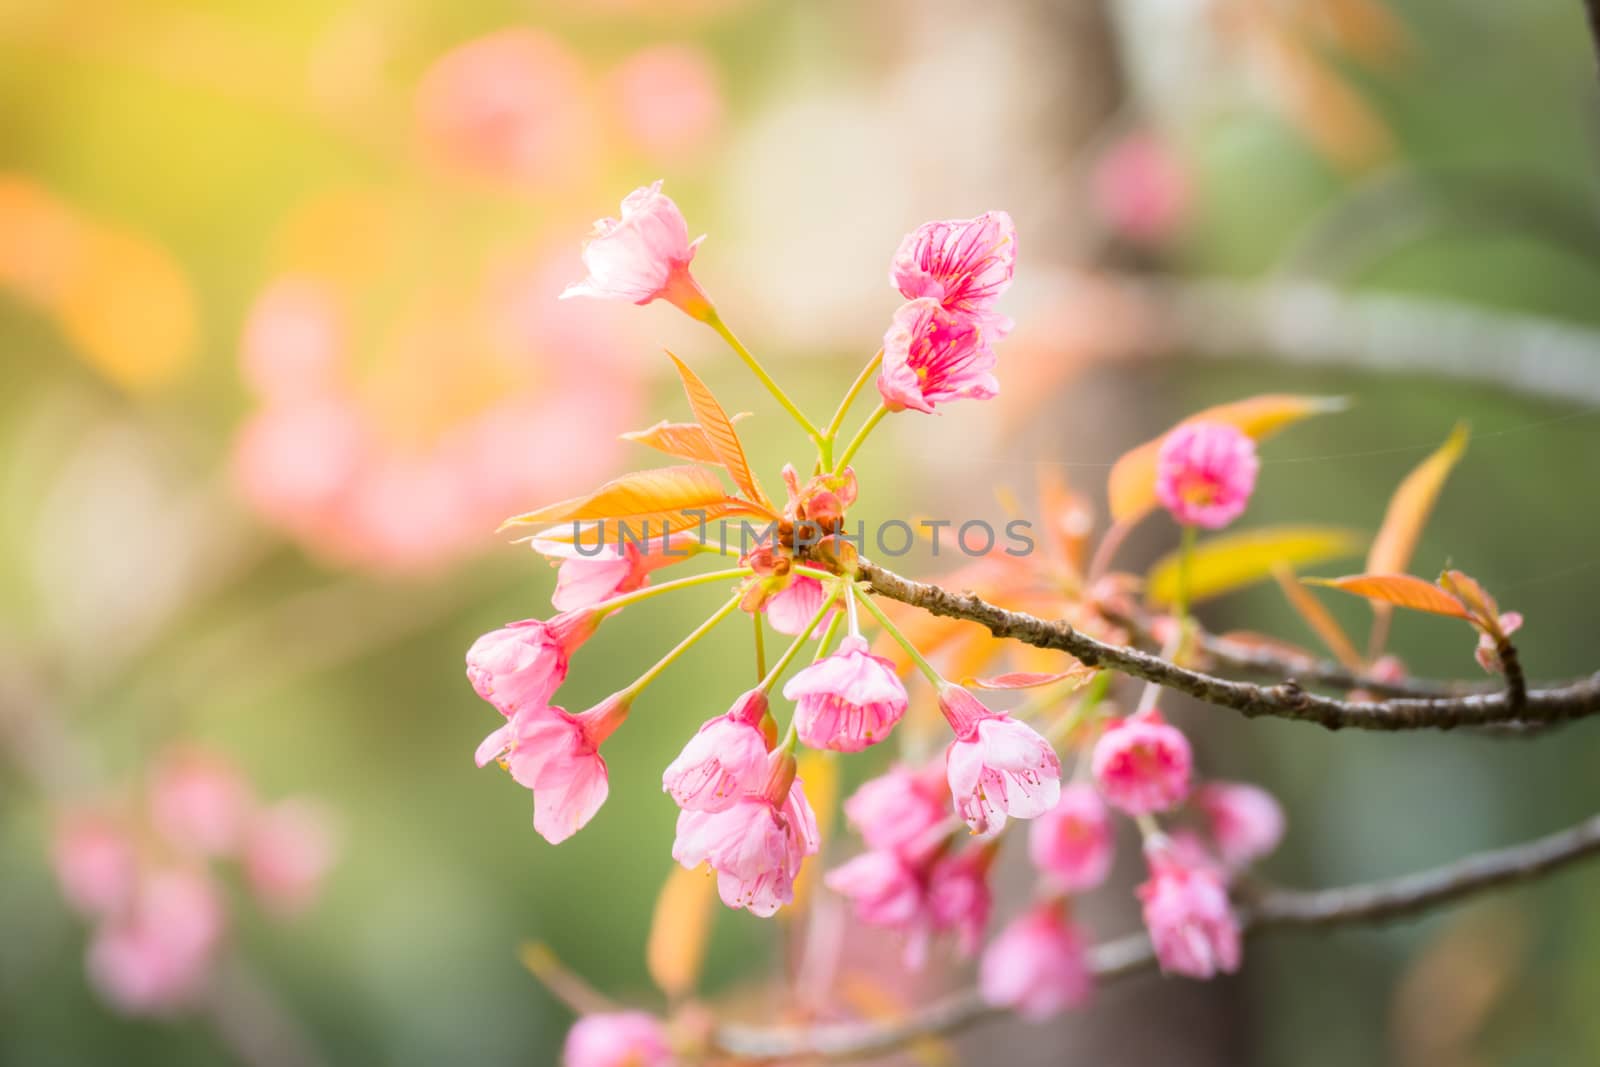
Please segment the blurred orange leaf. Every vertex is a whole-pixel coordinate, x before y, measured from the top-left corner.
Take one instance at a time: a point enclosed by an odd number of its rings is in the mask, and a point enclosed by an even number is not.
[[[1274,566],[1311,564],[1358,554],[1366,539],[1361,532],[1342,528],[1315,526],[1274,526],[1221,535],[1196,544],[1190,558],[1189,597],[1191,604],[1228,593],[1271,577]],[[1146,592],[1151,604],[1162,605],[1174,603],[1179,583],[1179,553],[1172,553],[1159,560],[1147,574]]]
[[[609,481],[590,494],[561,501],[508,519],[502,526],[588,520],[634,518],[680,512],[686,509],[706,509],[729,499],[720,480],[712,471],[696,466],[677,466],[633,472]]]
[[[1444,444],[1407,475],[1391,498],[1382,524],[1367,556],[1366,569],[1367,573],[1404,573],[1410,564],[1423,528],[1450,472],[1465,450],[1469,436],[1466,424],[1459,423]]]
[[[1343,398],[1279,394],[1267,394],[1206,409],[1180,422],[1179,426],[1199,421],[1222,422],[1232,425],[1259,441],[1295,422],[1313,415],[1343,410],[1346,404]],[[1165,434],[1124,454],[1111,469],[1108,485],[1111,518],[1118,522],[1131,522],[1142,516],[1158,503],[1155,493],[1156,461]]]
[[[674,865],[657,898],[646,950],[647,968],[654,982],[669,999],[677,999],[693,992],[700,975],[713,923],[716,880],[704,867],[692,870]]]
[[[1498,631],[1499,610],[1496,600],[1474,579],[1459,570],[1445,570],[1438,580],[1439,586],[1464,604],[1474,619],[1487,629]]]
[[[668,355],[682,380],[691,408],[717,460],[729,473],[736,485],[752,500],[770,507],[770,503],[750,467],[741,442],[730,418],[707,386],[677,357],[669,351]]]
[[[621,439],[646,446],[676,457],[702,463],[720,464],[720,460],[714,450],[704,428],[697,423],[683,423],[663,420],[644,430],[622,433]],[[735,424],[750,413],[739,413],[730,417]]]
[[[1365,574],[1331,579],[1303,579],[1306,583],[1331,587],[1376,601],[1425,612],[1458,618],[1470,621],[1472,617],[1467,608],[1457,597],[1433,584],[1411,575]]]
[[[1281,563],[1273,566],[1273,575],[1291,605],[1341,664],[1352,670],[1358,670],[1363,666],[1361,656],[1342,628],[1324,606],[1304,585],[1289,566]]]

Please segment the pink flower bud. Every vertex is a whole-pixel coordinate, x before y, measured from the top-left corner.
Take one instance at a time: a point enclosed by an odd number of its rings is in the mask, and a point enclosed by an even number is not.
[[[768,701],[764,691],[753,689],[740,697],[726,714],[707,721],[663,773],[663,788],[683,810],[718,811],[733,807],[746,793],[759,789],[767,770],[768,739],[760,726],[768,711]]]
[[[515,622],[479,637],[466,654],[467,675],[478,694],[508,717],[525,707],[544,708],[566,676],[571,653],[595,632],[599,621],[592,613],[581,611],[561,614],[549,621],[529,620]]]
[[[254,804],[249,786],[238,770],[222,757],[195,749],[180,749],[169,752],[153,774],[149,799],[152,821],[160,833],[174,844],[209,856],[231,854],[241,845],[245,825]]]
[[[1192,764],[1192,753],[1188,741],[1180,731],[1166,723],[1158,711],[1152,710],[1112,722],[1094,746],[1091,763],[1096,784],[1108,802],[1132,816],[1169,810],[1181,804],[1188,794]]]
[[[987,1004],[1014,1010],[1022,1018],[1037,1021],[1086,1002],[1092,993],[1092,978],[1087,963],[1084,937],[1066,917],[1061,901],[1049,901],[1036,906],[1008,925],[983,954],[979,974],[979,989]]]
[[[1250,784],[1226,782],[1208,782],[1196,791],[1194,802],[1208,821],[1210,834],[1224,863],[1231,868],[1243,867],[1271,853],[1282,839],[1285,829],[1285,817],[1277,801],[1265,790]]]
[[[245,840],[243,862],[246,879],[255,895],[268,910],[280,916],[289,917],[305,911],[315,900],[335,857],[336,845],[327,814],[319,807],[306,801],[290,799],[277,804],[259,813],[252,821]]]
[[[661,181],[632,192],[622,203],[622,219],[599,219],[582,255],[589,277],[564,289],[562,299],[579,296],[626,300],[642,305],[659,298],[674,304],[693,318],[705,320],[711,313],[711,305],[688,270],[700,240],[688,242],[686,221],[675,203],[661,191]]]
[[[912,409],[931,414],[939,404],[959,399],[989,399],[999,394],[999,384],[993,373],[997,360],[977,319],[948,310],[931,297],[910,301],[897,310],[883,341],[884,353],[877,386],[885,404],[892,410]]]
[[[52,842],[53,867],[62,893],[69,905],[86,917],[108,916],[123,909],[134,893],[138,872],[138,859],[134,845],[123,826],[110,815],[94,810],[84,809],[65,813],[56,822]]]
[[[1170,850],[1158,845],[1148,850],[1151,878],[1138,888],[1144,919],[1163,971],[1205,980],[1220,972],[1233,973],[1241,961],[1241,932],[1230,906],[1226,887],[1217,871],[1205,866],[1186,866]]]
[[[1259,466],[1254,440],[1238,429],[1225,423],[1191,422],[1174,429],[1165,437],[1157,456],[1156,496],[1179,523],[1215,530],[1226,526],[1244,512],[1254,488]]]
[[[992,712],[962,687],[950,685],[939,691],[939,707],[958,736],[948,747],[945,767],[957,814],[966,821],[974,834],[986,837],[999,833],[1008,816],[1025,819],[1036,817],[1055,807],[1060,798],[1060,762],[1050,744],[1030,727],[1001,713]]]
[[[1104,803],[1093,787],[1081,782],[1064,787],[1058,804],[1035,820],[1029,828],[1029,852],[1035,867],[1055,886],[1064,892],[1080,892],[1095,888],[1105,880],[1111,869],[1114,847],[1110,823]]]
[[[864,638],[848,637],[841,642],[839,650],[796,674],[784,687],[784,697],[797,702],[795,716],[799,738],[810,747],[855,753],[883,740],[904,715],[908,705],[907,692],[889,660],[871,654]]]
[[[932,298],[950,311],[981,320],[992,315],[993,304],[1011,283],[1016,261],[1016,229],[1009,215],[995,210],[972,219],[928,222],[904,238],[897,251],[891,267],[891,281],[907,299]]]
[[[943,768],[934,765],[920,772],[898,766],[864,783],[843,803],[843,810],[850,823],[862,836],[869,849],[897,853],[918,864],[942,844],[948,833],[939,832],[948,819],[950,799]]]
[[[672,1067],[677,1062],[671,1051],[663,1025],[654,1017],[642,1012],[593,1013],[580,1018],[569,1031],[563,1050],[563,1067]]]

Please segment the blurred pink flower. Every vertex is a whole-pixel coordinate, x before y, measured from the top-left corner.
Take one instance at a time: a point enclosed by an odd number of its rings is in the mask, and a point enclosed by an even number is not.
[[[949,819],[949,792],[942,766],[931,765],[920,771],[898,765],[864,783],[844,802],[843,810],[850,823],[862,836],[869,849],[896,852],[914,862],[920,862],[942,843],[945,835],[937,832]]]
[[[1015,227],[1007,212],[993,211],[972,219],[928,222],[904,238],[892,261],[891,281],[908,300],[931,298],[953,313],[971,318],[978,324],[988,324],[998,317],[993,310],[994,303],[1011,283],[1015,267],[1017,241]]]
[[[608,769],[598,747],[626,719],[632,699],[618,692],[585,712],[572,714],[559,707],[524,705],[506,724],[491,733],[478,748],[475,761],[481,767],[494,760],[502,760],[516,782],[534,793],[534,829],[551,844],[559,844],[587,825],[603,804],[609,793]]]
[[[996,853],[994,844],[975,845],[940,857],[932,865],[928,873],[927,905],[931,932],[955,932],[960,951],[969,956],[977,952],[993,903],[987,875]],[[913,945],[914,958],[917,953]]]
[[[762,725],[768,714],[769,699],[761,689],[753,689],[740,696],[727,713],[707,721],[663,773],[663,788],[683,810],[718,811],[734,806],[746,793],[759,789],[767,769],[767,754],[772,738],[763,732]]]
[[[1189,422],[1171,431],[1163,441],[1157,457],[1156,496],[1180,524],[1214,529],[1225,527],[1244,512],[1255,486],[1259,465],[1254,440],[1228,423]]]
[[[1154,244],[1170,238],[1187,220],[1191,199],[1189,176],[1166,141],[1148,132],[1136,132],[1121,139],[1097,160],[1092,177],[1092,199],[1102,219],[1117,233],[1133,241]]]
[[[585,172],[593,155],[595,119],[587,78],[577,55],[559,39],[537,30],[517,28],[498,31],[460,45],[437,60],[422,79],[417,92],[417,120],[424,145],[441,164],[521,186],[547,186],[568,181]]]
[[[1285,818],[1282,809],[1274,797],[1264,789],[1250,784],[1217,781],[1204,784],[1195,792],[1194,803],[1206,817],[1210,834],[1224,863],[1231,868],[1242,867],[1269,854],[1277,847],[1285,832]]]
[[[828,872],[823,879],[828,888],[853,902],[858,919],[865,924],[894,929],[908,929],[924,914],[925,902],[924,874],[898,854],[886,851],[868,850]]]
[[[897,310],[883,340],[884,354],[877,386],[884,403],[892,410],[912,409],[931,414],[939,404],[959,399],[989,399],[999,394],[999,383],[992,372],[997,359],[985,340],[981,326],[975,318],[949,311],[932,298],[914,299]]]
[[[665,1030],[658,1018],[642,1012],[591,1013],[580,1018],[568,1033],[562,1053],[564,1067],[673,1067],[677,1062],[670,1048]]]
[[[125,907],[134,893],[138,872],[138,856],[126,827],[109,812],[88,808],[67,811],[56,821],[52,841],[52,863],[61,891],[69,905],[85,917],[101,917],[117,913]]]
[[[1092,992],[1092,978],[1087,964],[1085,942],[1077,927],[1067,919],[1063,903],[1059,900],[1042,902],[1009,924],[985,951],[980,965],[979,988],[984,1000],[992,1006],[1012,1009],[1021,1017],[1035,1022],[1087,1002]]]
[[[909,698],[890,660],[870,654],[866,640],[855,636],[844,638],[837,651],[797,673],[783,688],[784,697],[796,702],[795,721],[800,740],[811,747],[843,752],[858,752],[885,739],[906,712]]]
[[[1480,633],[1475,652],[1475,657],[1480,666],[1486,671],[1492,673],[1502,673],[1503,669],[1496,641],[1489,633]],[[1525,619],[1520,612],[1511,611],[1500,614],[1498,619],[1501,630],[1508,636],[1521,628]]]
[[[1110,871],[1114,853],[1112,830],[1104,803],[1093,787],[1085,783],[1075,783],[1064,787],[1057,805],[1037,818],[1029,827],[1029,852],[1034,865],[1054,887],[1064,892],[1080,892],[1092,889],[1103,883]]]
[[[341,385],[344,354],[349,344],[343,312],[335,293],[315,278],[285,277],[271,284],[257,299],[246,322],[241,348],[242,372],[247,383],[262,399],[285,401],[326,396]]]
[[[1212,978],[1217,972],[1233,973],[1241,962],[1241,933],[1229,902],[1226,886],[1212,868],[1186,866],[1159,842],[1147,849],[1151,876],[1137,891],[1143,905],[1144,918],[1163,971],[1200,979]]]
[[[716,67],[709,54],[698,46],[666,44],[644,48],[630,56],[611,75],[612,94],[622,129],[645,155],[674,160],[705,150],[723,124],[725,107]]]
[[[1038,817],[1056,806],[1060,797],[1060,762],[1050,743],[1025,724],[990,710],[960,686],[946,685],[939,693],[939,707],[957,736],[947,749],[947,776],[957,812],[975,834],[986,837],[999,833],[1009,816],[1024,819]]]
[[[580,296],[631,301],[642,305],[663,298],[694,318],[703,319],[710,314],[710,303],[688,270],[701,239],[689,242],[686,221],[674,201],[661,192],[661,180],[635,190],[621,202],[621,219],[604,218],[597,221],[582,254],[589,277],[568,286],[561,295],[563,299]]]
[[[207,856],[231,855],[239,849],[254,803],[250,787],[238,769],[220,755],[186,747],[168,751],[154,771],[148,792],[152,824],[171,843]]]
[[[1139,815],[1170,810],[1182,803],[1188,794],[1192,767],[1192,750],[1183,732],[1166,723],[1158,710],[1152,710],[1110,722],[1095,745],[1092,755],[1092,770],[1097,785],[1109,803],[1130,815]]]
[[[477,693],[508,717],[525,708],[544,708],[565,678],[572,653],[596,631],[599,621],[594,612],[582,611],[563,613],[548,621],[530,619],[514,622],[479,637],[466,653],[467,675]]]
[[[223,932],[225,919],[219,892],[209,878],[192,871],[173,869],[152,874],[143,880],[129,909],[97,930],[89,945],[88,968],[91,981],[113,1008],[130,1015],[166,1014],[187,1006],[206,984],[214,954]]]
[[[303,800],[292,799],[280,802],[257,813],[251,821],[245,840],[243,862],[247,883],[265,908],[281,916],[291,916],[301,913],[313,903],[336,856],[335,838],[328,815],[318,806]]]
[[[244,497],[264,518],[304,538],[332,537],[341,498],[356,480],[371,444],[355,406],[339,399],[323,398],[302,403],[270,407],[250,418],[237,439],[234,461],[234,476]]]

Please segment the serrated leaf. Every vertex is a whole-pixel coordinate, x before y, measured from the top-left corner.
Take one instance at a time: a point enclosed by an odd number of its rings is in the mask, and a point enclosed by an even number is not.
[[[1273,568],[1273,575],[1290,604],[1341,664],[1352,671],[1359,671],[1363,665],[1360,654],[1336,620],[1323,605],[1305,586],[1288,565],[1280,564]]]
[[[588,495],[568,499],[507,519],[502,526],[628,518],[702,508],[725,501],[728,497],[721,482],[713,472],[698,466],[677,466],[629,473],[606,483]]]
[[[1448,475],[1465,450],[1469,435],[1466,425],[1462,423],[1456,426],[1444,444],[1407,475],[1390,499],[1382,524],[1372,543],[1366,562],[1366,572],[1372,574],[1405,573],[1410,564],[1422,531]]]
[[[1295,422],[1313,415],[1344,410],[1346,403],[1343,398],[1282,394],[1267,394],[1206,409],[1183,420],[1178,426],[1200,421],[1223,422],[1234,426],[1259,441]],[[1113,467],[1107,484],[1111,518],[1118,523],[1136,521],[1158,503],[1155,493],[1156,461],[1165,434],[1124,454]]]
[[[663,420],[644,430],[620,434],[621,439],[646,446],[676,457],[697,462],[721,465],[721,461],[713,449],[704,429],[698,422],[685,423]],[[731,415],[730,420],[735,425],[749,416],[748,411]]]
[[[1459,599],[1434,584],[1410,575],[1364,574],[1331,579],[1303,579],[1306,583],[1331,587],[1376,601],[1414,610],[1458,618],[1470,621],[1471,616],[1466,607]]]
[[[1072,681],[1075,688],[1088,682],[1097,673],[1097,669],[1078,664],[1063,672],[1055,673],[1028,672],[1024,671],[1005,673],[987,678],[968,678],[963,684],[976,689],[990,691],[1005,691],[1041,687]]]
[[[1221,535],[1196,544],[1190,559],[1189,602],[1195,603],[1219,596],[1269,578],[1275,565],[1301,566],[1359,554],[1367,538],[1359,531],[1330,527],[1296,525],[1267,527]],[[1179,553],[1169,554],[1156,563],[1147,575],[1146,596],[1152,604],[1163,606],[1173,604],[1178,588]]]
[[[704,868],[692,870],[674,865],[657,898],[646,949],[647,968],[654,982],[668,998],[676,1000],[693,992],[700,976],[715,915],[716,877]]]
[[[750,499],[770,507],[770,503],[750,467],[743,447],[731,419],[704,382],[669,350],[668,355],[681,379],[692,410],[717,460],[729,473],[735,483]]]

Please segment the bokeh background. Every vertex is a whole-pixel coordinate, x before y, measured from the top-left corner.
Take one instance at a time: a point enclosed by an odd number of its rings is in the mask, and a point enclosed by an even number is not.
[[[989,5],[941,0],[588,0],[584,3],[15,0],[0,5],[0,1024],[0,1063],[552,1064],[570,1016],[518,963],[517,945],[538,939],[600,989],[655,1006],[642,948],[669,858],[673,813],[658,772],[700,720],[724,707],[749,635],[733,626],[664,679],[609,750],[613,796],[593,825],[557,851],[531,832],[527,795],[469,758],[494,716],[463,681],[460,654],[479,632],[546,610],[554,572],[494,531],[499,519],[651,460],[614,435],[687,412],[659,349],[689,357],[735,411],[765,472],[800,454],[800,442],[715,341],[667,308],[557,304],[588,226],[633,187],[661,177],[705,242],[695,270],[724,313],[811,411],[825,411],[874,348],[897,300],[884,275],[899,236],[925,219],[1009,209],[1022,249],[997,402],[889,424],[857,465],[875,513],[998,518],[1048,467],[1096,498],[1115,456],[1204,404],[1275,390],[1347,395],[1352,407],[1269,443],[1251,522],[1311,520],[1374,529],[1396,482],[1464,417],[1476,431],[1416,555],[1422,574],[1453,559],[1527,616],[1523,659],[1533,677],[1562,678],[1595,668],[1594,508],[1600,395],[1600,88],[1577,1],[1022,0]],[[1600,871],[1588,869],[1392,930],[1284,935],[1252,942],[1244,974],[1202,987],[1142,978],[1050,1028],[996,1024],[943,1050],[971,1062],[1146,1064],[1565,1065],[1600,1061]],[[276,922],[228,877],[234,1015],[128,1016],[96,996],[85,976],[86,927],[63,902],[50,868],[52,826],[74,804],[131,793],[179,742],[225,755],[264,797],[315,797],[338,843],[319,898],[292,922]],[[1179,708],[1211,773],[1260,781],[1283,797],[1293,831],[1267,875],[1318,886],[1396,873],[1571,823],[1600,805],[1599,745],[1582,724],[1528,743],[1453,736],[1342,736]],[[633,608],[587,647],[567,688],[579,708],[635,677],[712,603],[702,594]],[[704,988],[754,1014],[767,1009],[783,933],[740,912],[718,915]],[[1206,279],[1255,311],[1286,293],[1393,297],[1377,318],[1286,303],[1274,331],[1242,331],[1180,301]],[[1405,619],[1391,645],[1422,676],[1473,677],[1470,647],[1450,625]],[[1312,640],[1266,587],[1208,606],[1208,621]],[[1095,927],[1110,936],[1134,928],[1132,842]],[[1126,552],[1134,565],[1171,548],[1172,530],[1152,521]],[[1329,604],[1358,633],[1363,606]]]

